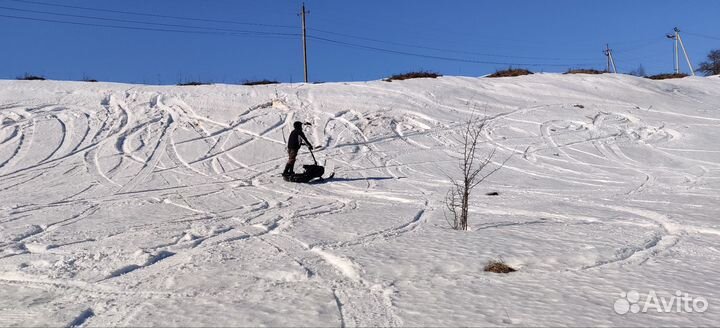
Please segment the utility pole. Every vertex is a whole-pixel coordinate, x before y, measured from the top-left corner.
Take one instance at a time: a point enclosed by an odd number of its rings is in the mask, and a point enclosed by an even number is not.
[[[677,41],[680,45],[684,54],[686,60],[690,71],[692,76],[695,76],[694,69],[691,63],[685,47],[679,32],[681,31],[676,27],[674,29]],[[676,47],[677,49],[677,44]]]
[[[675,75],[680,73],[679,61],[680,63],[679,54],[679,46],[682,50],[692,76],[695,76],[694,70],[688,55],[684,46],[684,44],[680,35],[680,30],[676,27],[675,27],[672,34],[666,34],[667,38],[674,40],[674,54],[673,52],[674,69]]]
[[[302,20],[302,29],[303,47],[304,69],[304,78],[306,83],[308,83],[309,82],[308,75],[307,52],[306,35],[306,14],[308,13],[305,9],[305,5],[303,1],[301,14]]]
[[[679,63],[678,42],[678,33],[677,28],[675,28],[675,32],[672,34],[666,34],[666,37],[674,41],[673,59],[674,71],[675,74],[679,74]]]
[[[604,53],[606,57],[607,62],[606,71],[607,72],[609,73],[610,72],[611,62],[610,64],[609,50],[609,46],[610,45],[606,44],[606,48],[604,51]]]
[[[606,72],[608,72],[609,74],[611,67],[613,73],[617,73],[617,72],[613,56],[612,55],[612,50],[610,49],[608,44],[606,44],[606,48],[604,51],[605,56],[606,54],[607,60],[607,65]]]
[[[680,70],[679,63],[679,53],[678,42],[677,31],[675,31],[673,39],[674,39],[674,52],[675,52],[674,56],[675,64],[674,62],[675,68],[675,73],[678,74],[679,74]]]

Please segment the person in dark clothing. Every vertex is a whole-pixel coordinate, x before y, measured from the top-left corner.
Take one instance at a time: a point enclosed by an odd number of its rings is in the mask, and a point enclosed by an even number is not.
[[[291,133],[287,142],[288,156],[288,160],[284,170],[282,174],[284,176],[289,176],[294,174],[294,166],[298,152],[301,147],[303,143],[312,151],[313,147],[307,139],[302,130],[302,122],[296,121],[293,125],[294,129]]]

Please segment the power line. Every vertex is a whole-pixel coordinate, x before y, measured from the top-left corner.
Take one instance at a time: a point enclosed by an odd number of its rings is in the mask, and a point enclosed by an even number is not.
[[[568,58],[546,57],[519,56],[494,54],[455,50],[412,44],[382,40],[346,34],[311,28],[307,28],[309,30],[338,36],[342,36],[356,39],[401,46],[417,48],[437,51],[455,53],[474,55],[490,57],[526,59],[532,59],[556,61],[577,60],[590,60],[587,58]]]
[[[684,33],[690,35],[703,38],[711,39],[716,40],[720,40],[720,37],[711,36],[703,34],[687,32],[688,31],[684,31]]]
[[[89,23],[66,21],[28,17],[8,15],[4,15],[0,14],[0,17],[2,17],[22,20],[37,21],[44,22],[65,24],[83,26],[101,27],[121,29],[146,31],[165,32],[182,33],[206,35],[219,35],[242,36],[253,36],[253,34],[248,33],[246,34],[225,32],[227,33],[204,31],[182,30],[158,28],[126,26],[102,24]],[[262,35],[268,37],[272,37],[276,35]],[[287,35],[298,36],[297,34],[289,34]],[[284,36],[286,35],[278,35],[278,37]]]
[[[553,64],[531,63],[496,62],[492,61],[484,61],[469,59],[421,54],[413,53],[408,52],[363,45],[346,42],[319,37],[309,35],[308,38],[319,41],[339,45],[365,49],[383,52],[416,57],[448,61],[481,64],[504,65],[530,66],[537,67],[541,66],[560,67],[591,65],[587,63],[575,64]]]
[[[188,28],[197,28],[202,29],[205,27],[189,26],[174,24],[149,23],[130,20],[114,19],[108,19],[100,17],[79,15],[61,14],[56,14],[42,11],[28,10],[5,7],[0,7],[0,9],[7,9],[37,13],[58,15],[71,17],[93,19],[104,19],[118,22],[147,24],[183,28],[181,29],[176,29],[145,27],[118,25],[92,23],[71,21],[32,17],[0,14],[1,17],[24,20],[85,26],[99,27],[132,30],[180,33],[207,35],[220,35],[243,36],[252,35],[270,37],[297,37],[301,34],[235,30],[227,29],[219,29],[209,28],[211,31],[188,30]],[[428,55],[389,49],[347,42],[320,37],[308,36],[309,38],[328,43],[389,53],[432,59],[459,62],[482,64],[507,65],[538,66],[563,67],[587,65],[588,64],[578,64],[568,65],[562,64],[520,63],[506,62],[484,61],[462,58]]]
[[[66,14],[56,13],[44,11],[24,9],[0,6],[1,9],[31,13],[44,14],[67,17],[90,19],[127,23],[172,27],[209,30],[210,31],[229,32],[247,34],[273,35],[286,36],[298,36],[298,34],[290,33],[281,33],[230,29],[198,26],[193,26],[174,24],[147,22],[135,20],[118,19],[112,18],[82,15]],[[309,30],[370,41],[404,46],[438,51],[459,53],[492,57],[507,58],[532,59],[558,61],[563,60],[573,60],[570,58],[531,57],[525,56],[520,56],[504,55],[481,53],[466,51],[460,51],[402,43],[381,40],[327,31],[317,29],[307,28]],[[158,31],[168,31],[164,29],[152,29]],[[102,25],[105,27],[112,27],[114,26]],[[170,30],[174,33],[180,31]]]
[[[140,24],[160,26],[185,28],[200,29],[223,32],[243,33],[291,36],[296,36],[296,34],[286,33],[281,33],[257,31],[241,30],[220,28],[197,26],[192,26],[176,24],[159,23],[120,19],[93,16],[79,15],[55,13],[45,11],[31,10],[8,7],[0,6],[0,9],[40,14],[44,14],[67,17],[90,19],[126,23]]]
[[[401,30],[412,33],[414,34],[414,38],[435,41],[439,38],[446,41],[447,34],[433,29],[420,31],[417,25],[407,23],[397,20],[392,20],[393,25],[392,28],[396,30],[399,26]],[[527,46],[528,44],[536,46],[543,46],[547,45],[543,42],[535,40],[524,40],[508,39],[506,36],[498,39],[493,39],[491,35],[484,34],[479,36],[477,32],[456,31],[451,33],[456,36],[460,36],[466,39],[475,39],[479,37],[485,40],[492,39],[493,42],[498,42],[506,44],[521,44]],[[337,24],[346,25],[348,20],[367,25],[375,26],[381,23],[377,21],[372,22],[367,19],[353,19],[350,17],[343,17],[343,20],[335,19],[330,19],[325,17],[315,18],[320,21],[324,21],[337,25]],[[386,20],[382,20],[382,23],[389,22]]]
[[[666,42],[665,41],[665,38],[659,39],[661,38],[658,38],[651,41],[645,42],[633,47],[627,48],[622,48],[622,46],[620,51],[614,51],[614,53],[627,53],[647,48],[647,47]]]
[[[96,27],[100,27],[131,30],[180,33],[206,35],[247,36],[273,37],[286,39],[302,36],[296,33],[283,33],[247,30],[241,30],[216,27],[186,25],[93,16],[8,7],[0,6],[0,9],[30,13],[96,20],[100,20],[130,24],[140,24],[149,26],[120,25],[74,21],[34,17],[0,14],[0,17],[22,20]],[[368,50],[399,55],[438,60],[477,64],[526,66],[537,67],[570,67],[575,66],[598,65],[599,60],[593,63],[578,63],[572,64],[525,62],[482,60],[467,58],[425,54],[410,50],[406,51],[359,43],[350,42],[307,34],[307,38],[334,45]],[[544,61],[564,61],[575,60],[570,58],[520,56],[483,53],[457,50],[384,40],[311,28],[307,30],[331,35],[384,44],[443,52],[450,52],[476,56],[524,59]],[[298,28],[295,26],[250,23],[233,21],[162,15],[136,12],[93,8],[49,3],[40,1],[22,0],[4,0],[20,3],[85,10],[100,12],[202,22],[260,26],[284,28]],[[660,40],[653,40],[618,52],[626,53],[645,48],[660,42]],[[720,37],[716,37],[697,33],[685,32],[686,34],[720,41]]]
[[[254,23],[226,20],[208,19],[189,17],[164,15],[125,11],[105,9],[68,5],[26,0],[3,0],[6,1],[11,1],[20,3],[33,4],[47,6],[67,8],[78,9],[93,11],[115,13],[151,17],[185,20],[206,22],[243,25],[248,25],[283,28],[296,28],[296,26],[270,24]]]
[[[660,58],[664,58],[666,56],[665,54],[656,52],[655,54],[651,55],[642,56],[626,57],[622,57],[622,55],[619,59],[626,62],[631,61],[642,61],[655,60]]]

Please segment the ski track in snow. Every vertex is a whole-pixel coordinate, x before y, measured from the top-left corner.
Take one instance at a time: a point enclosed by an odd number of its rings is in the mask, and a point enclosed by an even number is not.
[[[692,216],[707,208],[706,217],[719,212],[708,203],[687,203],[679,207],[699,209],[683,217],[680,209],[652,207],[672,197],[716,199],[720,150],[698,143],[695,133],[708,133],[720,119],[714,111],[687,113],[671,106],[651,110],[633,100],[550,96],[531,92],[524,96],[500,93],[508,82],[449,78],[427,84],[450,91],[446,94],[407,82],[285,86],[272,89],[223,86],[206,94],[191,88],[131,87],[106,85],[85,89],[56,82],[59,89],[73,90],[59,99],[38,86],[38,99],[0,89],[0,198],[0,288],[20,286],[54,295],[78,306],[61,322],[49,317],[47,324],[71,326],[133,325],[160,299],[181,302],[227,296],[229,292],[192,287],[174,289],[175,278],[234,259],[251,259],[247,247],[259,244],[274,252],[271,273],[297,267],[301,273],[279,284],[260,271],[252,284],[267,282],[268,288],[281,293],[289,286],[312,286],[328,298],[319,303],[335,308],[337,322],[313,322],[321,325],[358,326],[399,326],[416,323],[407,309],[395,307],[405,294],[395,282],[403,276],[382,276],[363,252],[402,245],[443,231],[444,196],[457,163],[456,150],[464,119],[474,112],[485,120],[481,150],[498,149],[492,166],[510,157],[504,168],[482,185],[500,192],[497,204],[481,195],[471,203],[471,213],[492,221],[471,223],[472,233],[482,237],[535,229],[581,229],[584,224],[607,229],[636,229],[601,253],[588,253],[586,262],[559,264],[559,270],[585,274],[632,268],[673,256],[694,238],[718,238],[720,228]],[[305,133],[319,148],[314,154],[336,178],[320,184],[290,184],[277,177],[285,161],[284,138],[294,119],[314,123]],[[28,314],[0,311],[0,324],[22,324]],[[673,120],[708,123],[692,130]],[[539,196],[550,207],[533,208]],[[289,325],[281,318],[266,325]],[[695,108],[705,104],[686,96]],[[573,204],[566,214],[559,204]]]

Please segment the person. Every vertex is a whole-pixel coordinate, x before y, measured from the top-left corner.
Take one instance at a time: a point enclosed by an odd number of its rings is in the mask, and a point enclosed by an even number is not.
[[[303,143],[311,150],[313,150],[313,147],[307,139],[305,135],[302,130],[302,122],[296,121],[293,125],[294,129],[291,133],[287,142],[288,160],[284,170],[282,174],[284,176],[290,176],[294,174],[294,166],[298,152],[301,147]]]

